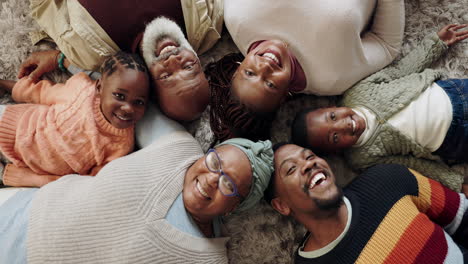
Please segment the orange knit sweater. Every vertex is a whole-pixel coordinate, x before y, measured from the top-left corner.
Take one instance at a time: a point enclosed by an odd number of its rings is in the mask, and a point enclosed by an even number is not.
[[[13,88],[12,94],[14,101],[26,103],[7,106],[0,122],[0,151],[14,164],[7,166],[3,176],[4,183],[13,186],[35,186],[34,182],[20,177],[24,176],[29,179],[31,175],[56,175],[60,176],[73,173],[95,175],[100,168],[112,160],[125,155],[133,150],[134,140],[134,128],[120,129],[113,127],[105,118],[100,110],[100,100],[95,94],[95,83],[83,72],[72,77],[64,84],[56,84],[44,80],[34,84],[27,78],[21,78]],[[25,173],[24,168],[29,168],[32,173]]]

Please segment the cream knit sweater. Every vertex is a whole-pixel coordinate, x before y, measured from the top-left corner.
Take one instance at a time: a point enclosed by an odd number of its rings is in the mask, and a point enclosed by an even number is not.
[[[302,92],[320,95],[336,95],[341,94],[355,83],[365,77],[389,64],[398,53],[402,41],[404,26],[404,0],[309,0],[269,1],[235,0],[225,0],[224,17],[227,28],[238,48],[245,55],[251,44],[260,40],[278,39],[287,42],[290,49],[297,58],[306,75],[307,81],[307,88]],[[374,21],[370,20],[375,9]]]
[[[182,191],[185,172],[203,153],[197,141],[187,132],[174,132],[160,138],[149,146],[139,151],[111,162],[94,177],[69,175],[45,186],[38,191],[32,203],[27,239],[28,263],[227,263],[225,244],[228,238],[197,238],[180,231],[165,220],[166,214],[173,202]]]

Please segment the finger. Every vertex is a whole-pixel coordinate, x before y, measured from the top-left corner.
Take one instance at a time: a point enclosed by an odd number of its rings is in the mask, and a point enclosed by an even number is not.
[[[458,43],[459,40],[460,41],[464,40],[468,38],[468,34],[465,35],[461,36],[460,36],[456,38]]]
[[[37,68],[31,72],[28,76],[28,78],[34,82],[36,82],[45,72],[39,68]]]
[[[468,30],[464,31],[458,32],[454,35],[457,37],[462,37],[466,35],[468,35]]]
[[[456,31],[460,29],[464,28],[468,26],[467,24],[463,24],[461,25],[457,25],[453,27],[451,28]]]
[[[20,67],[18,74],[18,79],[19,79],[29,74],[30,72],[31,63],[29,63],[29,60],[27,60],[21,64]]]

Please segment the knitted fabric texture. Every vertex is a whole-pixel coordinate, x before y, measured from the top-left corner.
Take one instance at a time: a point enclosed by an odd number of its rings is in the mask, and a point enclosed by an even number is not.
[[[104,117],[100,110],[100,100],[95,95],[95,83],[89,79],[87,75],[82,73],[72,77],[64,84],[54,84],[48,81],[41,81],[35,84],[26,77],[20,80],[13,89],[12,95],[15,101],[27,103],[7,106],[0,122],[0,148],[3,154],[17,167],[26,167],[39,174],[63,175],[73,173],[95,175],[100,168],[110,161],[127,154],[133,149],[134,139],[134,128],[119,129],[112,126]],[[7,173],[3,176],[5,181],[22,176]]]
[[[28,263],[94,263],[98,262],[113,263],[227,263],[226,246],[227,238],[199,238],[185,233],[172,226],[165,218],[170,207],[182,192],[186,171],[203,153],[197,141],[188,132],[174,132],[160,138],[149,146],[138,151],[109,163],[94,177],[67,175],[41,188],[36,194],[32,202],[29,227],[27,235],[27,245]]]
[[[463,194],[456,193],[444,187],[437,182],[399,165],[378,165],[368,170],[351,184],[344,193],[351,203],[352,211],[351,226],[341,242],[326,254],[314,259],[306,259],[296,254],[296,264],[311,263],[424,263],[463,263],[463,256],[459,247],[454,241],[465,247],[468,243],[464,234],[468,227],[467,201]]]
[[[345,153],[347,160],[353,168],[362,169],[380,163],[394,163],[401,164],[414,169],[456,191],[460,191],[463,180],[463,176],[451,169],[437,156],[432,154],[430,150],[420,145],[414,140],[403,134],[386,121],[406,107],[436,80],[441,77],[441,73],[429,69],[423,70],[441,56],[448,48],[439,38],[435,32],[427,36],[419,47],[412,51],[400,61],[374,74],[360,82],[346,92],[340,105],[353,108],[358,106],[366,108],[376,115],[378,124],[373,135],[363,146],[350,148]]]

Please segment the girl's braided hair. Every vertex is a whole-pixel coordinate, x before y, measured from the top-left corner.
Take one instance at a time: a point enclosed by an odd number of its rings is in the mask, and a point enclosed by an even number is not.
[[[255,111],[250,107],[240,102],[231,92],[231,87],[232,77],[239,66],[239,62],[245,58],[239,53],[233,53],[225,56],[220,60],[214,63],[209,64],[206,68],[205,74],[210,77],[209,81],[211,93],[210,106],[210,125],[215,137],[215,142],[225,140],[234,137],[241,137],[253,140],[264,140],[270,138],[270,126],[275,117],[276,112],[261,112]]]

